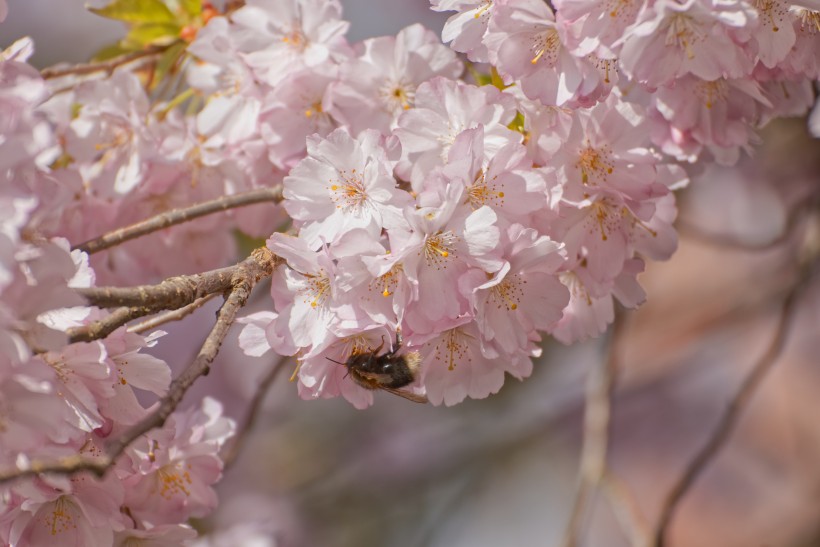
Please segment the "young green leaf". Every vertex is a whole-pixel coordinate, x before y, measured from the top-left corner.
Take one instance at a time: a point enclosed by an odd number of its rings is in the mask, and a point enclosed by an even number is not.
[[[92,12],[103,17],[123,21],[129,23],[173,23],[177,20],[175,16],[161,0],[113,0],[115,1],[102,8],[87,8]]]

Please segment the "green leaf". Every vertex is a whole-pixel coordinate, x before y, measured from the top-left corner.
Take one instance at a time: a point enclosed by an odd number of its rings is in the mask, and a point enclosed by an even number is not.
[[[525,127],[524,129],[525,120],[524,116],[519,112],[517,112],[515,117],[511,123],[507,127],[511,130],[516,131],[522,134],[525,134]]]
[[[91,59],[92,62],[100,62],[109,60],[131,52],[135,50],[135,48],[126,48],[120,42],[103,47],[94,54]]]
[[[144,47],[150,45],[164,45],[172,42],[179,37],[180,27],[175,23],[149,23],[138,25],[132,28],[122,42],[125,47],[134,46]]]
[[[181,8],[190,16],[192,17],[196,16],[200,14],[202,10],[202,0],[179,0]]]
[[[123,21],[129,23],[173,23],[177,20],[174,15],[165,4],[160,0],[116,0],[102,8],[87,8],[92,12],[103,17]]]
[[[163,53],[156,64],[154,78],[154,86],[158,85],[166,80],[172,72],[176,70],[177,64],[182,55],[186,53],[187,44],[179,42],[170,47]]]

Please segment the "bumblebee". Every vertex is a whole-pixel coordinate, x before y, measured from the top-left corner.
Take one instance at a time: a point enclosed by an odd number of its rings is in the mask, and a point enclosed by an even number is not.
[[[381,389],[417,403],[428,403],[428,398],[400,389],[410,384],[415,380],[420,367],[421,357],[418,351],[413,351],[399,355],[402,345],[402,339],[399,331],[397,335],[396,348],[380,355],[385,343],[384,337],[378,347],[370,351],[352,354],[345,363],[335,362],[347,367],[348,374],[354,382],[368,390]]]

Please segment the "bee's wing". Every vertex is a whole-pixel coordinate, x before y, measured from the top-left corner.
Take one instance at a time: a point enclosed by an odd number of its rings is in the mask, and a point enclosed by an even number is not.
[[[424,404],[430,403],[426,396],[422,395],[418,395],[414,393],[408,391],[380,386],[380,389],[414,402]]]

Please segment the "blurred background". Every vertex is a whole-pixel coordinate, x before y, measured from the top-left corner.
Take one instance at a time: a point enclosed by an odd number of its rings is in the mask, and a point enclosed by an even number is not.
[[[224,400],[228,414],[242,422],[260,383],[274,366],[281,367],[237,459],[229,466],[219,487],[221,505],[211,518],[194,524],[212,535],[211,545],[370,547],[561,546],[575,497],[582,440],[585,376],[608,357],[607,339],[567,348],[549,341],[531,379],[521,383],[511,379],[497,396],[444,409],[418,405],[381,392],[370,410],[357,411],[342,400],[300,401],[288,380],[294,364],[245,357],[237,350],[235,331],[209,375],[185,398],[190,404],[207,393]],[[781,302],[797,274],[796,256],[808,237],[818,239],[818,226],[798,213],[820,193],[820,141],[809,138],[803,118],[774,122],[762,131],[763,142],[753,158],[732,169],[712,168],[693,174],[693,185],[680,194],[680,249],[668,263],[650,264],[641,279],[650,299],[638,312],[626,314],[617,342],[620,373],[614,395],[608,466],[630,493],[633,515],[651,528],[672,485],[711,432],[740,383],[774,338]],[[807,547],[820,545],[820,287],[815,283],[801,293],[783,351],[720,452],[682,501],[669,530],[670,547]],[[120,26],[84,12],[81,0],[9,0],[9,18],[0,27],[0,46],[26,34],[35,38],[37,66],[80,61],[121,35]],[[351,41],[394,32],[419,20],[438,33],[446,17],[429,11],[425,0],[344,0],[345,17],[352,21]],[[615,547],[630,545],[606,496],[594,490],[581,525],[578,546]],[[168,338],[204,339],[213,317],[213,306],[170,328]],[[179,369],[191,357],[162,342],[157,351]],[[259,287],[255,307],[265,306],[267,289]]]

